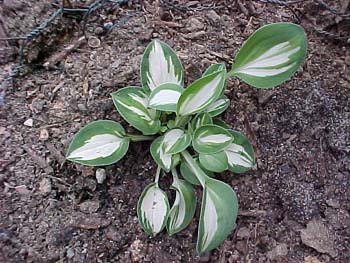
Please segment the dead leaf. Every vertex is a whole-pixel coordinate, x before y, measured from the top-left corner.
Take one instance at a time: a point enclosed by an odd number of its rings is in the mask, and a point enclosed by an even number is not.
[[[334,237],[320,219],[314,219],[307,223],[307,225],[306,229],[301,230],[301,235],[302,243],[306,245],[307,246],[314,248],[316,250],[321,253],[326,253],[335,258],[338,254],[334,246]]]

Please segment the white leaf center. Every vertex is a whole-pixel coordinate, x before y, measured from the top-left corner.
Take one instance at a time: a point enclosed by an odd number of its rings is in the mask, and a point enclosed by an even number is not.
[[[229,162],[230,166],[237,165],[245,167],[252,167],[253,165],[253,161],[251,157],[242,146],[235,144],[231,143],[225,150],[228,160],[228,164]]]
[[[89,160],[94,160],[94,159],[107,157],[111,155],[118,149],[120,145],[123,141],[123,139],[114,135],[110,134],[100,134],[92,137],[86,141],[84,145],[72,151],[68,158],[73,159],[88,161]]]
[[[149,54],[149,71],[147,72],[148,84],[150,89],[153,90],[160,85],[166,83],[173,83],[181,85],[182,76],[176,76],[175,68],[171,55],[167,59],[161,45],[158,41],[154,41],[154,45]]]
[[[142,202],[141,209],[142,213],[149,222],[153,232],[155,234],[161,231],[167,212],[167,202],[166,204],[164,193],[157,187],[151,187],[147,192]]]
[[[149,105],[151,106],[155,106],[173,104],[177,104],[179,98],[181,94],[180,92],[173,90],[161,90],[150,100]]]
[[[164,152],[168,152],[174,145],[175,143],[183,137],[184,133],[184,131],[180,129],[173,129],[166,133],[163,140],[164,148]]]
[[[206,105],[212,98],[215,95],[217,87],[222,79],[223,75],[224,74],[218,74],[215,78],[205,85],[195,94],[191,96],[191,95],[188,96],[183,103],[181,108],[180,109],[180,115],[185,114],[189,114],[195,112],[196,110],[206,106]]]
[[[202,241],[202,250],[204,250],[208,247],[215,236],[218,226],[217,224],[218,218],[217,212],[211,196],[216,194],[208,189],[207,190],[206,201],[205,206],[203,222],[204,226],[204,231]]]
[[[259,77],[264,77],[277,75],[287,71],[294,66],[296,62],[292,63],[289,65],[281,67],[280,65],[284,64],[288,62],[290,56],[296,53],[300,50],[300,47],[292,48],[291,44],[287,41],[279,44],[271,48],[254,60],[243,66],[245,67],[239,69],[238,72]]]
[[[208,143],[215,144],[224,143],[230,141],[232,139],[231,137],[224,134],[211,134],[213,135],[204,136],[199,138],[199,141],[204,144]]]

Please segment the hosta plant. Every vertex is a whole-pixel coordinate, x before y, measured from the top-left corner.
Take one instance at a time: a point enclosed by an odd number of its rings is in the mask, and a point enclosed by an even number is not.
[[[175,234],[187,227],[191,222],[195,213],[197,201],[194,186],[199,186],[203,190],[196,248],[199,254],[213,249],[223,242],[235,225],[238,209],[237,195],[229,185],[215,178],[215,174],[228,170],[234,173],[243,173],[253,168],[256,162],[252,146],[245,135],[233,129],[222,120],[217,117],[226,110],[230,103],[224,92],[228,78],[235,77],[257,88],[271,88],[283,82],[292,76],[302,64],[305,58],[307,42],[304,31],[300,26],[289,23],[277,23],[264,26],[255,32],[245,43],[236,56],[232,67],[228,72],[224,63],[220,63],[209,66],[200,78],[185,87],[184,82],[185,72],[179,59],[173,50],[166,44],[158,40],[153,40],[146,48],[142,57],[140,70],[141,80],[141,87],[129,86],[112,93],[112,99],[120,115],[132,126],[143,134],[127,134],[121,125],[111,120],[101,120],[95,121],[82,128],[74,137],[67,151],[67,159],[80,164],[92,166],[101,166],[115,163],[126,154],[130,142],[139,141],[153,141],[150,146],[150,152],[158,167],[154,181],[145,188],[138,201],[137,212],[140,224],[147,234],[154,236],[165,228],[170,235]],[[167,194],[159,187],[159,179],[165,174],[171,174],[173,182],[171,188],[175,194],[175,200],[170,205]]]

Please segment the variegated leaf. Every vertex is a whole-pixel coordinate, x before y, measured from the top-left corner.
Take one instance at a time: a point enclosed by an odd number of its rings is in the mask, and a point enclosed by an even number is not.
[[[210,154],[201,154],[199,155],[199,159],[201,166],[210,171],[219,173],[224,171],[228,169],[228,160],[225,152],[223,151],[221,151],[216,153]]]
[[[176,54],[167,44],[158,40],[153,40],[146,48],[141,61],[141,81],[143,88],[146,92],[150,92],[154,90],[158,87],[163,84],[169,83],[176,84],[183,87],[183,81],[184,77],[183,70],[181,63]]]
[[[182,230],[187,227],[190,223],[195,213],[196,207],[196,196],[193,188],[190,184],[183,180],[176,178],[172,184],[171,188],[176,191],[176,195],[174,203],[169,213],[166,228],[170,236]]]
[[[190,136],[183,130],[178,128],[174,128],[174,129],[167,131],[163,136],[162,146],[164,153],[171,154],[175,154],[180,152],[184,150],[190,145],[191,141],[191,136]]]
[[[181,116],[189,115],[197,113],[203,111],[212,103],[218,99],[221,95],[224,89],[225,83],[225,78],[226,74],[225,71],[219,71],[203,77],[199,79],[194,82],[183,92],[178,101],[177,110],[177,114]]]
[[[247,171],[251,169],[255,166],[255,162],[256,162],[254,153],[253,148],[248,139],[241,133],[236,131],[230,130],[230,132],[234,138],[233,142],[227,147],[224,150],[227,156],[228,163],[229,169],[233,172],[238,173],[242,173]]]
[[[205,71],[202,76],[206,76],[211,74],[215,72],[225,70],[226,72],[226,68],[224,63],[216,63],[218,64],[214,64],[208,67]]]
[[[205,125],[198,128],[194,133],[192,143],[193,147],[197,152],[205,154],[210,154],[218,152],[222,150],[226,147],[232,142],[233,138],[230,132],[223,128],[219,126],[215,125]]]
[[[235,75],[252,86],[260,88],[268,88],[276,86],[290,78],[298,69],[304,61],[306,55],[307,45],[307,40],[304,30],[301,26],[290,23],[276,23],[261,27],[252,35],[248,39],[235,58],[235,63],[228,75]]]
[[[125,120],[131,125],[143,133],[147,135],[154,134],[158,132],[160,128],[160,119],[159,121],[160,112],[155,111],[157,110],[147,108],[148,102],[148,97],[141,88],[135,87],[127,87],[112,93],[112,98],[115,105],[118,111]]]
[[[229,234],[233,228],[237,217],[238,209],[238,202],[236,194],[230,186],[220,181],[207,177],[203,191],[201,212],[200,216],[198,234],[196,249],[199,254],[209,251],[215,248],[223,242]]]
[[[169,204],[167,196],[164,191],[159,188],[157,183],[152,183],[145,188],[140,197],[138,202],[137,211],[138,218],[141,226],[147,234],[155,236],[157,234],[162,231],[165,226],[169,210]]]
[[[225,111],[229,106],[230,104],[230,100],[225,96],[223,96],[216,101],[209,105],[210,106],[206,109],[206,113],[207,111],[211,117],[214,117],[219,115]]]
[[[184,90],[182,87],[176,84],[162,84],[152,91],[149,98],[149,102],[148,106],[151,108],[164,111],[172,112],[176,112],[177,103],[179,98]]]
[[[238,202],[236,194],[230,186],[218,180],[211,178],[206,175],[187,151],[186,150],[181,153],[184,160],[187,164],[194,172],[197,178],[200,182],[203,188],[202,204],[199,225],[196,249],[199,254],[209,251],[215,248],[223,242],[229,234],[234,226],[237,217],[238,209]]]
[[[99,120],[91,123],[82,128],[74,137],[70,144],[66,155],[68,160],[82,164],[92,166],[97,166],[108,165],[116,162],[122,158],[127,151],[129,144],[129,138],[124,137],[125,133],[123,127],[119,124],[115,122],[107,120]]]
[[[163,140],[163,136],[162,136],[160,137],[159,137],[153,141],[150,147],[150,151],[153,158],[159,166],[163,168],[166,172],[170,171],[173,162],[172,161],[172,154],[166,153],[165,154],[164,148],[162,144]]]

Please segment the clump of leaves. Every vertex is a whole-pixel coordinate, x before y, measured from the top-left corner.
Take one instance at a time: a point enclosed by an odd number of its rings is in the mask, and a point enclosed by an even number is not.
[[[237,77],[256,88],[271,88],[283,82],[292,76],[303,62],[306,54],[307,41],[304,30],[299,26],[289,23],[278,23],[265,26],[256,31],[246,42],[237,55],[231,70],[227,71],[224,63],[211,65],[200,78],[184,89],[184,71],[180,60],[168,45],[158,40],[154,40],[147,46],[141,61],[141,79],[142,87],[129,86],[112,93],[112,99],[121,116],[132,126],[142,132],[142,136],[127,134],[121,125],[111,120],[101,120],[95,121],[82,128],[74,137],[67,152],[67,159],[84,165],[97,166],[109,165],[118,161],[126,154],[130,141],[153,140],[149,150],[158,167],[154,181],[145,188],[139,199],[137,212],[140,224],[146,233],[154,236],[166,228],[169,234],[173,235],[187,227],[195,214],[196,204],[196,197],[193,186],[200,186],[203,190],[197,242],[197,252],[202,253],[213,249],[223,242],[233,228],[237,217],[238,203],[236,194],[229,185],[214,178],[215,174],[228,170],[234,173],[243,173],[253,168],[256,162],[252,146],[245,135],[233,129],[217,116],[226,110],[229,105],[229,100],[224,94],[228,78]],[[176,194],[174,203],[170,206],[167,195],[159,186],[160,173],[162,173],[172,173],[173,181],[171,188]]]

